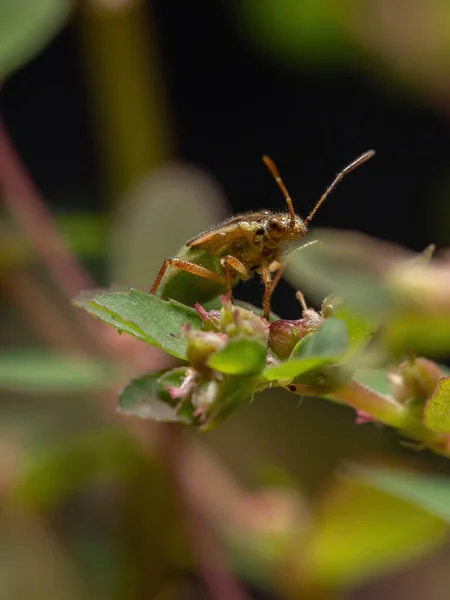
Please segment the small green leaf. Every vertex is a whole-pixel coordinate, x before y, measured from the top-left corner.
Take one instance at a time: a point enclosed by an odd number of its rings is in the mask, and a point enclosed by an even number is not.
[[[337,361],[346,352],[348,345],[348,336],[345,323],[335,318],[330,318],[324,320],[317,330],[307,335],[297,343],[292,352],[289,360],[277,366],[269,367],[264,371],[264,377],[268,380],[275,380],[292,379],[301,375],[311,370]]]
[[[349,346],[351,350],[363,348],[370,340],[378,328],[379,323],[377,323],[372,320],[362,316],[351,308],[345,305],[339,305],[333,312],[334,317],[344,322],[346,326],[349,340]]]
[[[127,292],[118,292],[102,293],[90,298],[82,295],[74,301],[74,304],[86,310],[106,323],[111,325],[120,330],[130,334],[145,342],[161,348],[168,353],[182,359],[186,359],[186,339],[182,330],[184,325],[189,324],[195,329],[200,329],[202,323],[199,316],[195,310],[172,300],[165,301],[157,297],[138,290],[131,289]]]
[[[73,5],[71,0],[1,0],[0,5],[0,80],[4,81],[7,76],[27,62],[46,45],[65,23],[69,17]]]
[[[190,415],[177,409],[180,400],[172,399],[168,391],[169,384],[175,387],[180,387],[186,375],[186,368],[181,368],[168,371],[158,371],[132,380],[120,393],[119,400],[118,412],[126,415],[166,422],[179,422],[191,424],[195,422],[191,411]]]
[[[201,427],[204,431],[212,429],[224,421],[230,415],[244,404],[251,401],[254,395],[257,378],[253,377],[239,376],[233,376],[225,379],[219,386],[219,391],[214,403],[208,411],[208,415],[207,422]]]
[[[93,391],[111,388],[119,379],[121,370],[111,364],[101,363],[92,359],[86,359],[79,356],[59,355],[53,354],[46,351],[28,351],[12,351],[0,355],[0,389],[7,389],[13,391],[40,392],[45,391],[50,392],[71,391],[75,392],[84,391]]]
[[[276,366],[269,367],[265,370],[264,375],[265,379],[270,381],[279,380],[290,380],[330,362],[329,357],[306,357],[302,359],[290,360]]]
[[[391,386],[388,377],[389,373],[389,369],[382,369],[368,368],[366,369],[357,369],[353,374],[353,379],[357,382],[383,395],[389,395],[391,392]]]
[[[426,426],[434,431],[443,433],[450,434],[450,377],[446,377],[441,379],[436,389],[432,395],[427,401],[424,413],[424,422]]]
[[[396,469],[377,467],[355,467],[351,470],[361,479],[371,486],[383,492],[401,499],[437,517],[450,524],[450,478],[447,476],[423,474]]]
[[[290,360],[309,357],[322,357],[335,358],[343,355],[347,349],[349,340],[346,325],[343,321],[335,318],[329,318],[324,320],[317,330],[307,335],[297,343],[292,352]]]
[[[263,370],[266,364],[267,347],[260,342],[249,339],[235,339],[228,342],[224,348],[212,354],[208,361],[208,366],[222,373],[230,375],[252,375],[260,374]]]

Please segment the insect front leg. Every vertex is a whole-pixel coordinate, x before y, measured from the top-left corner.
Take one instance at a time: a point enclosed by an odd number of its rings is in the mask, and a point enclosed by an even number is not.
[[[172,266],[188,273],[219,283],[224,283],[224,277],[200,265],[178,258],[174,257],[165,260],[156,278],[150,291],[150,294],[155,294],[168,267]]]
[[[232,300],[232,286],[233,288],[232,275],[233,271],[237,271],[243,279],[247,279],[250,277],[251,273],[241,261],[235,257],[231,255],[226,255],[221,261],[222,266],[224,271],[227,290],[230,300]]]
[[[265,288],[263,302],[263,308],[264,310],[263,315],[266,320],[269,321],[270,315],[271,301],[272,289],[273,285],[272,282],[272,278],[269,265],[262,267],[260,272]]]
[[[272,273],[276,272],[276,275],[273,277],[271,285],[271,296],[274,291],[282,277],[285,270],[285,264],[281,263],[277,261],[273,261],[268,268],[271,274]]]

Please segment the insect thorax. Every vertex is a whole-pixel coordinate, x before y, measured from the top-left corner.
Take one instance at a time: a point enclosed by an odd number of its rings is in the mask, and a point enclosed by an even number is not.
[[[290,215],[285,213],[275,213],[268,210],[234,217],[188,242],[187,247],[193,251],[198,250],[214,256],[219,260],[229,254],[241,261],[247,269],[251,270],[279,259],[284,254],[295,248],[306,233],[306,227],[300,217],[296,217],[293,227]],[[274,220],[279,229],[275,230],[273,226]]]

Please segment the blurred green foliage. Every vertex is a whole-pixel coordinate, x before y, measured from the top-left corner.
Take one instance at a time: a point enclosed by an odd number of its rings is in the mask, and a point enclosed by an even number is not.
[[[43,390],[47,393],[76,392],[102,390],[120,380],[120,369],[108,363],[95,362],[91,358],[78,356],[60,355],[48,351],[30,350],[17,350],[0,354],[0,389],[11,391],[21,391],[31,393],[38,393]]]
[[[22,66],[44,47],[67,21],[70,15],[73,5],[72,0],[19,0],[1,0],[0,5],[0,79],[4,81],[6,77]]]
[[[346,27],[346,22],[355,13],[350,1],[337,3],[330,0],[321,1],[305,0],[296,3],[291,0],[282,0],[275,2],[268,0],[245,0],[235,5],[240,17],[239,23],[251,40],[267,47],[271,54],[290,61],[297,60],[312,62],[316,66],[322,65],[339,64],[347,60],[357,63],[357,54]]]
[[[428,97],[433,102],[433,95],[447,93],[449,86],[448,69],[450,61],[449,6],[439,0],[417,1],[407,5],[389,0],[369,0],[363,3],[353,0],[346,0],[341,2],[305,0],[297,1],[243,0],[233,5],[242,34],[271,56],[293,64],[298,63],[310,65],[316,69],[322,66],[361,71],[367,73],[367,64],[371,64],[371,75],[397,86],[399,90],[405,86]]]

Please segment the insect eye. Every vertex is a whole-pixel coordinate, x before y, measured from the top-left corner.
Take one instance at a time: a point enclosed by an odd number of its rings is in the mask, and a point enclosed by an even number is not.
[[[264,228],[260,228],[255,231],[255,235],[258,236],[264,235],[265,231]]]
[[[281,223],[279,219],[275,217],[273,217],[269,220],[268,224],[270,228],[271,229],[275,231],[280,231],[282,227]]]

